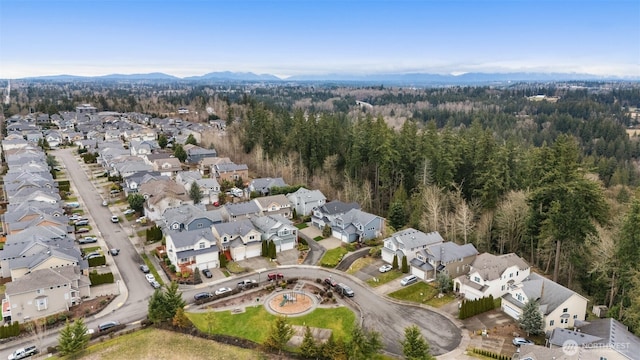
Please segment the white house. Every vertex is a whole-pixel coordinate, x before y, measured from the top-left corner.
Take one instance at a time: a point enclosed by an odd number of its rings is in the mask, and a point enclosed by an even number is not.
[[[477,256],[471,265],[468,275],[463,275],[454,279],[454,290],[463,295],[467,299],[472,300],[492,296],[495,298],[501,297],[508,292],[509,287],[520,283],[530,275],[530,267],[525,260],[513,253],[501,255],[496,255],[484,253]]]
[[[501,308],[508,315],[515,319],[519,319],[527,302],[532,301],[537,301],[544,320],[544,332],[550,331],[556,328],[573,328],[575,324],[576,320],[584,320],[586,316],[587,306],[588,300],[582,296],[571,290],[546,278],[535,273],[531,273],[528,278],[521,282],[510,287],[508,293],[502,296]]]
[[[213,224],[212,229],[213,233],[222,251],[232,259],[236,261],[254,257],[260,256],[262,251],[262,235],[259,231],[255,229],[251,221],[247,219],[232,222]]]
[[[286,196],[292,204],[298,216],[309,215],[313,212],[313,209],[323,206],[326,202],[326,198],[321,191],[317,190],[309,190],[305,188],[301,187],[296,192],[287,194]]]
[[[166,247],[168,256],[172,264],[178,269],[187,267],[192,271],[197,267],[201,270],[207,268],[215,268],[219,267],[219,249],[217,245],[216,240],[210,228],[205,228],[189,231],[170,230],[168,229],[163,230],[166,238]]]
[[[388,238],[383,241],[384,245],[382,249],[382,260],[391,264],[393,261],[394,255],[397,256],[398,264],[401,264],[402,257],[407,257],[407,262],[409,263],[416,257],[416,253],[420,250],[426,249],[430,245],[443,242],[444,240],[437,231],[426,234],[423,232],[412,228],[408,228],[397,232],[393,234]]]

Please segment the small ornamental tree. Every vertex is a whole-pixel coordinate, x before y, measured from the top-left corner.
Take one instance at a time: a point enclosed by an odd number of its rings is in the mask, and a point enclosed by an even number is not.
[[[392,268],[394,269],[398,269],[398,260],[397,255],[394,254],[394,255],[392,263]]]
[[[198,204],[202,201],[203,195],[202,191],[196,181],[194,180],[191,185],[189,192],[189,196],[191,200],[193,200],[194,204]]]
[[[331,231],[332,233],[331,227],[327,224],[324,225],[322,232],[322,236],[325,238],[327,238],[331,236]]]
[[[407,273],[409,272],[409,268],[407,260],[407,256],[403,256],[402,259],[402,270],[401,268],[402,273]]]
[[[127,200],[131,209],[136,211],[137,212],[142,212],[145,200],[145,199],[143,195],[137,193],[128,195]]]
[[[284,316],[277,316],[273,322],[268,336],[264,343],[266,347],[272,350],[278,350],[278,354],[284,349],[288,341],[290,340],[294,333],[294,331],[292,327]]]

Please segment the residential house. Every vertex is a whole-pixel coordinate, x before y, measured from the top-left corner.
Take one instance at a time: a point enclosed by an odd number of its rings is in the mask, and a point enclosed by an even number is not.
[[[190,231],[194,231],[199,229],[210,228],[213,224],[222,222],[222,217],[219,211],[208,211],[201,207],[189,204],[184,204],[180,206],[166,209],[163,214],[165,226],[169,229],[177,231],[183,230]]]
[[[126,178],[138,172],[151,171],[153,170],[153,167],[146,164],[143,160],[138,157],[129,157],[125,158],[121,158],[113,162],[113,171],[109,172],[111,176],[118,175],[124,178]]]
[[[249,183],[249,192],[256,192],[260,194],[260,196],[265,196],[270,194],[270,190],[274,187],[282,187],[289,186],[284,182],[283,178],[260,178],[254,179]]]
[[[54,216],[46,214],[41,214],[36,217],[27,217],[22,221],[12,222],[8,224],[8,229],[4,229],[9,234],[15,234],[20,232],[28,228],[37,227],[57,227],[61,229],[65,229],[69,232],[72,232],[72,228],[68,224],[68,218],[65,216],[62,217],[58,216]]]
[[[198,169],[203,176],[212,174],[215,176],[214,166],[218,164],[229,163],[233,162],[227,157],[206,157],[201,159],[198,163]]]
[[[453,279],[457,277],[468,273],[471,263],[475,260],[478,253],[475,247],[471,244],[460,245],[453,242],[443,242],[430,245],[416,252],[416,257],[410,261],[411,273],[426,281],[431,281],[436,280],[438,274],[445,274],[449,279]]]
[[[165,158],[165,159],[153,161],[153,170],[161,173],[161,175],[172,177],[175,177],[178,172],[182,171],[182,165],[177,158]]]
[[[44,133],[44,137],[51,148],[57,148],[62,142],[63,141],[62,136],[60,132],[56,130],[48,130]]]
[[[229,222],[233,222],[241,220],[246,220],[253,216],[261,216],[263,215],[260,209],[257,204],[253,200],[248,202],[243,202],[234,204],[228,203],[221,207],[221,210],[224,221]]]
[[[385,219],[379,216],[362,211],[354,208],[343,214],[336,216],[330,226],[332,230],[332,236],[337,238],[346,243],[361,242],[382,236],[385,225]]]
[[[219,247],[210,227],[202,227],[191,231],[178,229],[179,230],[168,229],[164,231],[166,242],[166,246],[168,257],[173,265],[181,271],[188,267],[192,272],[197,268],[200,270],[207,268],[215,268],[219,267]]]
[[[221,249],[229,259],[236,261],[254,257],[261,256],[262,248],[262,235],[259,231],[255,229],[251,221],[247,219],[231,222],[215,224],[212,227],[213,233]]]
[[[346,213],[353,209],[360,209],[360,205],[354,202],[352,203],[346,203],[339,201],[335,200],[313,209],[311,219],[312,225],[322,230],[326,226],[330,226],[335,223],[337,217]]]
[[[217,157],[217,151],[214,149],[206,149],[196,145],[188,144],[183,147],[187,155],[186,163],[191,164],[199,164],[200,161],[206,158],[213,158]]]
[[[129,144],[129,148],[131,156],[138,156],[150,154],[157,149],[161,148],[160,147],[155,140],[148,141],[146,140],[131,140]]]
[[[270,196],[260,197],[253,199],[253,200],[260,210],[263,215],[274,215],[276,214],[281,215],[288,219],[292,219],[292,209],[291,204],[288,198],[281,194]]]
[[[197,171],[181,171],[176,176],[176,181],[184,186],[189,194],[194,181],[200,189],[202,195],[201,204],[212,204],[218,201],[218,196],[220,192],[220,186],[215,178],[209,178],[203,179],[201,173]]]
[[[584,320],[586,316],[587,306],[588,300],[579,294],[563,286],[535,273],[531,273],[526,279],[509,287],[507,293],[502,296],[501,307],[504,312],[515,319],[519,319],[526,303],[530,301],[537,301],[543,317],[545,332],[550,331],[557,327],[564,328],[573,328],[576,320]]]
[[[161,220],[164,212],[167,208],[176,207],[185,204],[192,204],[193,202],[189,197],[184,187],[173,180],[158,179],[160,180],[151,180],[140,185],[139,192],[146,199],[145,203],[144,212],[148,219],[155,221]]]
[[[143,171],[134,173],[127,177],[123,179],[124,184],[123,188],[127,197],[130,193],[137,193],[140,186],[145,183],[152,180],[171,180],[170,177],[160,175],[160,172],[150,171]]]
[[[484,253],[477,256],[471,264],[468,275],[463,275],[454,279],[454,291],[457,291],[467,299],[472,300],[492,296],[495,298],[501,297],[507,293],[509,288],[520,283],[530,275],[530,267],[526,261],[514,253],[499,255]]]
[[[395,255],[398,260],[398,264],[401,264],[402,258],[406,256],[408,264],[415,258],[418,251],[426,249],[427,246],[443,242],[444,240],[438,232],[432,232],[427,234],[421,231],[411,228],[407,228],[391,235],[390,237],[383,240],[384,245],[381,251],[382,260],[390,264],[391,264]]]
[[[70,266],[37,270],[19,279],[6,284],[5,301],[9,303],[11,321],[25,322],[46,317],[55,314],[67,311],[73,306],[80,303],[82,298],[90,296],[90,282],[88,278],[80,273],[78,269]]]
[[[290,220],[280,215],[267,215],[269,216],[253,217],[252,216],[251,221],[254,226],[261,234],[261,241],[272,241],[276,246],[276,253],[294,249],[297,244],[298,230]]]
[[[81,252],[71,239],[65,239],[46,242],[35,240],[25,243],[14,244],[11,246],[7,246],[7,251],[3,250],[1,261],[3,278],[7,273],[13,281],[39,269],[54,268],[59,268],[67,266],[78,266],[82,271],[88,268],[87,261],[83,259]]]
[[[213,166],[213,173],[219,182],[228,181],[234,184],[236,181],[241,179],[246,181],[249,177],[247,164],[224,163],[220,163]]]

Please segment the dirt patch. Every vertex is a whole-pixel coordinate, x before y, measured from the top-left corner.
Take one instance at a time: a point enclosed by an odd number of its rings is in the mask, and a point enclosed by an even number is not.
[[[93,315],[99,312],[105,308],[109,303],[115,299],[115,296],[106,295],[108,296],[101,296],[94,298],[96,299],[85,300],[80,304],[70,308],[69,311],[71,314],[71,318],[75,319],[89,316]]]

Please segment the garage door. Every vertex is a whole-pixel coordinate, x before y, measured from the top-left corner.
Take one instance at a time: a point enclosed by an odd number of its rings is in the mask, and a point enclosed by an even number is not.
[[[504,303],[504,299],[503,301],[502,306],[503,313],[504,312],[511,317],[517,320],[518,320],[520,315],[519,311],[508,305]]]
[[[246,258],[250,258],[257,257],[261,255],[261,245],[259,246],[253,246],[247,247],[246,252]]]

